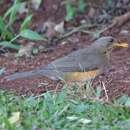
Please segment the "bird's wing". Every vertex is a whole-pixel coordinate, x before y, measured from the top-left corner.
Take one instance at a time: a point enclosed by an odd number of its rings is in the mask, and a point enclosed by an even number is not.
[[[56,69],[55,70],[63,72],[74,72],[79,71],[90,70],[95,69],[99,67],[102,61],[102,57],[95,52],[91,51],[91,48],[84,48],[86,49],[81,49],[77,51],[73,52],[70,54],[62,58],[60,58],[54,61],[46,67],[44,69],[52,70]]]

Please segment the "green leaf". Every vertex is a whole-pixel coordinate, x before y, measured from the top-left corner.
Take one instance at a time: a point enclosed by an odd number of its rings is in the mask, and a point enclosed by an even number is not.
[[[34,54],[38,54],[39,50],[37,48],[33,48],[32,53]]]
[[[46,93],[45,93],[44,97],[45,103],[48,108],[49,112],[50,111],[54,110],[51,108],[54,108],[55,104],[54,103],[54,99],[52,95],[48,92]]]
[[[66,6],[66,18],[65,16],[66,21],[68,21],[72,20],[75,16],[76,12],[76,8],[72,6],[71,2],[69,1],[67,1]]]
[[[3,19],[0,15],[0,32],[2,32],[4,30],[5,26],[5,24]]]
[[[1,43],[0,41],[0,46],[6,47],[9,48],[19,50],[20,46],[18,45],[13,44],[10,42],[6,41],[2,41]]]
[[[96,94],[95,92],[97,98],[100,98],[102,90],[100,86],[97,86],[96,90]]]
[[[24,38],[26,38],[32,40],[43,40],[43,37],[36,32],[33,31],[28,29],[24,29],[26,30],[23,30],[20,32],[20,36]]]
[[[74,110],[76,113],[79,113],[83,112],[89,108],[89,105],[86,105],[82,103],[81,103],[77,105],[76,106]]]
[[[30,21],[31,23],[32,15],[30,15],[26,17],[24,21],[21,25],[20,31],[21,29],[21,31],[28,28]]]
[[[85,10],[86,6],[86,2],[83,0],[79,0],[78,3],[78,9],[82,14]]]
[[[16,17],[16,13],[17,13],[21,5],[21,3],[16,3],[18,4],[15,3],[12,7],[8,9],[4,16],[4,20],[8,15],[9,17],[9,24],[11,24],[15,21]]]
[[[67,97],[67,91],[65,87],[58,95],[57,98],[57,103],[59,104],[64,102],[66,95]]]
[[[130,98],[128,98],[125,104],[126,106],[130,106]]]
[[[112,4],[113,0],[108,0],[107,3],[108,7],[112,7]]]
[[[4,15],[4,19],[11,14],[12,11],[17,10],[18,10],[21,4],[19,1],[20,0],[15,0],[13,5],[8,9]]]
[[[3,4],[4,0],[0,0],[0,4]]]
[[[0,68],[0,75],[1,75],[5,72],[5,68]]]
[[[9,40],[13,38],[14,37],[13,33],[7,30],[4,30],[1,35],[1,39],[3,40],[4,39]]]
[[[118,103],[123,105],[127,102],[128,98],[128,96],[126,95],[121,96],[118,100],[115,101]]]

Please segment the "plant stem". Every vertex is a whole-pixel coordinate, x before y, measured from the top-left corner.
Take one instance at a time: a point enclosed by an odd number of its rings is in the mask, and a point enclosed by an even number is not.
[[[12,42],[16,40],[16,39],[20,37],[20,34],[17,35],[13,38],[9,41]]]

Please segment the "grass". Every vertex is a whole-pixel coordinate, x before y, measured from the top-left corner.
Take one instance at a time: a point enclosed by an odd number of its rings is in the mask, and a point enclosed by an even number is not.
[[[123,107],[115,107],[114,105],[102,104],[101,102],[87,99],[82,100],[79,98],[71,96],[68,95],[68,89],[64,88],[61,92],[57,93],[54,93],[48,92],[38,96],[33,97],[33,96],[28,97],[24,97],[16,96],[13,94],[4,91],[0,91],[0,130],[34,130],[37,128],[41,128],[41,130],[125,130],[123,129],[128,130],[130,129],[130,109]]]
[[[66,13],[65,20],[68,21],[74,20],[75,16],[79,13],[84,13],[86,8],[86,2],[83,0],[74,1],[70,0],[67,0],[65,1],[66,5],[65,3]]]

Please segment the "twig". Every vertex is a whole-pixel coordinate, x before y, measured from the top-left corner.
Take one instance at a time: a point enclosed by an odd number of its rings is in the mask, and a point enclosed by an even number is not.
[[[60,40],[61,40],[65,38],[70,36],[75,33],[83,30],[86,28],[92,28],[98,26],[96,24],[92,25],[91,25],[86,24],[82,25],[78,27],[73,28],[70,32],[65,33],[64,35],[57,39]],[[88,31],[86,31],[86,33],[91,34],[94,32]]]
[[[75,33],[80,32],[86,33],[87,34],[95,36],[93,35],[97,32],[99,36],[106,31],[113,27],[113,24],[111,27],[111,25],[102,29],[95,32],[89,31],[84,28],[90,28],[98,26],[96,25],[88,25],[84,24],[86,25],[82,25],[78,27],[74,28],[69,32],[65,33],[64,35],[57,39],[60,40],[61,40],[70,36]]]
[[[105,94],[106,100],[108,103],[109,98],[107,92],[104,82],[102,82],[102,84]]]
[[[61,82],[57,83],[55,90],[54,88],[54,93],[56,93],[58,89],[58,87],[59,87],[61,83],[59,83]]]

